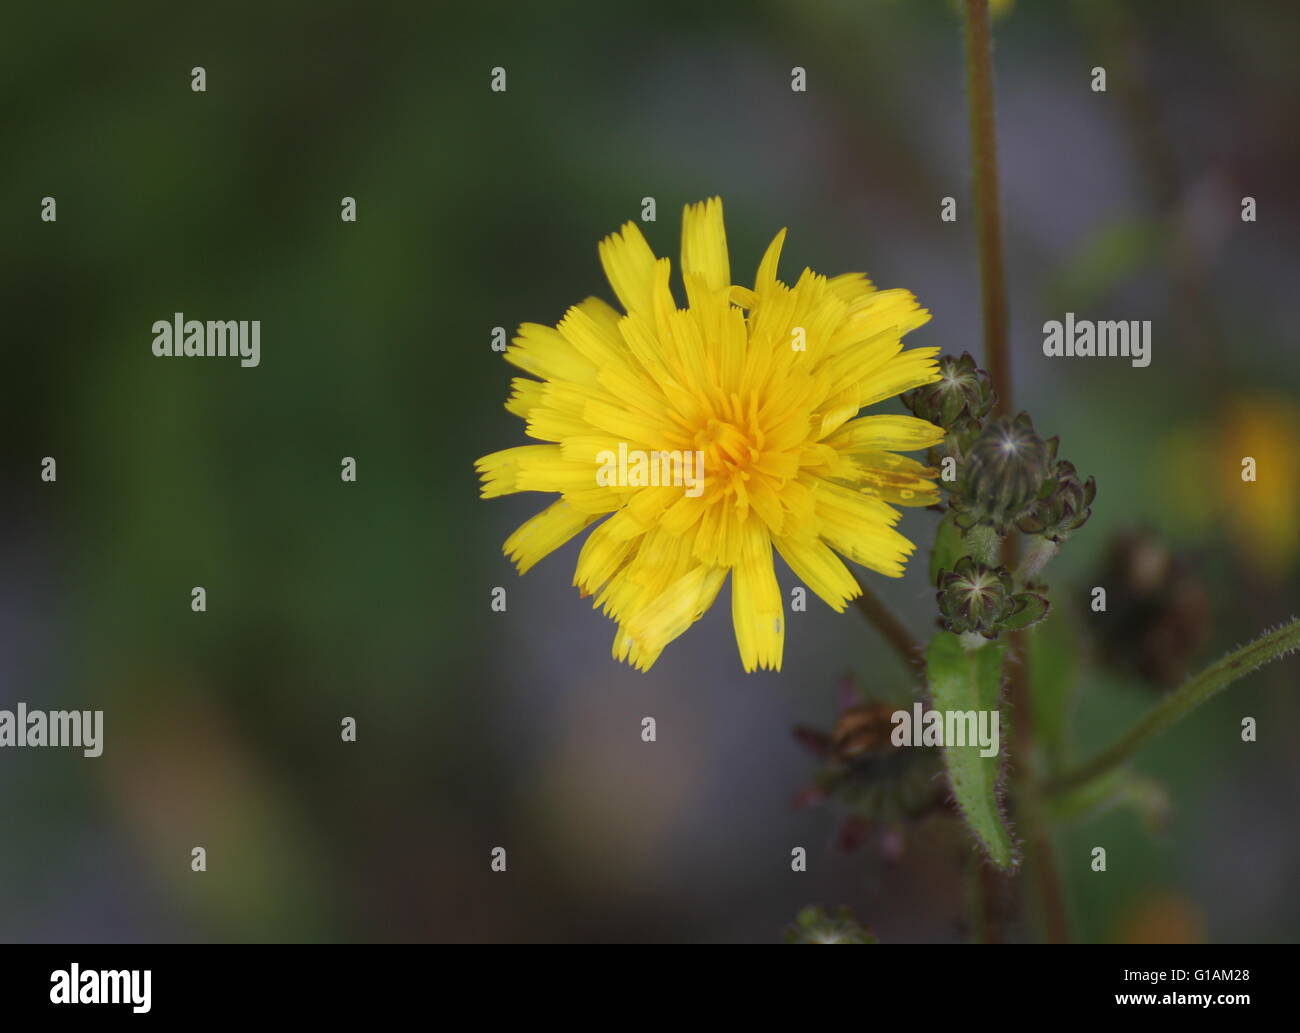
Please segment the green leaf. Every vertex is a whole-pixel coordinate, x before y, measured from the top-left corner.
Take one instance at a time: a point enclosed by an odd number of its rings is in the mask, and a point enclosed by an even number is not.
[[[929,572],[931,583],[937,586],[941,572],[954,570],[958,560],[965,555],[962,532],[957,526],[953,516],[950,512],[943,518],[937,529],[930,556]]]
[[[1000,628],[1011,631],[1022,630],[1043,621],[1049,610],[1049,603],[1043,596],[1033,593],[1021,593],[1015,597],[1017,608],[1012,614],[999,622]]]
[[[953,793],[970,830],[990,860],[1004,870],[1014,869],[1020,860],[1003,814],[999,792],[1002,766],[1001,755],[1005,745],[1004,728],[999,718],[999,751],[991,757],[982,757],[979,743],[962,746],[944,744],[943,754]],[[943,631],[932,639],[926,653],[928,678],[934,708],[938,711],[998,711],[1001,688],[1003,645],[993,642],[968,653],[958,636]]]

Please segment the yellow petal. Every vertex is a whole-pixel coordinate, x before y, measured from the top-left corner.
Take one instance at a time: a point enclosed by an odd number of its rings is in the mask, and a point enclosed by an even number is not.
[[[934,481],[937,471],[914,460],[891,452],[851,452],[844,454],[845,466],[836,470],[835,475],[838,479],[852,482],[854,486],[871,492],[874,496],[896,505],[915,506],[927,506],[935,504],[940,496]]]
[[[846,273],[830,278],[829,285],[834,293],[844,301],[850,303],[857,302],[877,292],[871,280],[865,275],[861,273]]]
[[[636,223],[628,222],[622,228],[620,233],[610,235],[599,244],[600,259],[608,280],[626,311],[651,311],[652,292],[655,263],[655,257]]]
[[[872,415],[853,420],[825,439],[825,443],[844,451],[913,451],[931,447],[940,443],[946,434],[943,429],[917,417],[901,415]]]
[[[504,552],[516,565],[520,574],[524,574],[540,560],[567,542],[587,526],[595,518],[575,511],[563,500],[558,500],[520,526],[504,543]]]
[[[643,648],[658,652],[682,634],[707,611],[714,601],[727,575],[726,568],[697,565],[675,581],[649,603],[623,622],[623,626],[629,637]]]
[[[583,356],[554,328],[533,323],[524,323],[520,327],[511,345],[504,354],[507,361],[531,374],[545,380],[563,380],[581,384],[595,384],[597,370],[595,364]]]
[[[816,491],[816,511],[821,535],[835,549],[853,561],[890,577],[902,577],[905,560],[916,546],[892,528],[900,515],[881,500],[828,481],[820,481]]]
[[[775,286],[777,282],[778,266],[783,244],[787,234],[787,228],[782,228],[775,236],[766,250],[758,268],[755,283],[755,294],[761,295]]]
[[[774,543],[778,551],[794,573],[804,584],[837,612],[843,612],[848,601],[861,595],[861,587],[848,569],[831,548],[821,541],[816,539],[802,541],[789,538],[775,538]]]
[[[535,407],[541,403],[544,385],[539,381],[521,377],[516,377],[511,380],[512,393],[505,406],[508,411],[517,416],[527,419],[529,412]]]
[[[623,565],[639,543],[641,535],[624,535],[619,533],[618,514],[596,527],[584,543],[580,552],[573,582],[583,596],[593,595],[601,589]]]
[[[743,668],[747,673],[757,669],[781,669],[785,624],[780,590],[775,575],[770,538],[757,520],[751,520],[745,525],[739,559],[732,572],[732,611],[734,630]]]
[[[889,361],[878,373],[874,374],[860,399],[860,405],[864,407],[920,386],[934,382],[940,378],[940,373],[934,357],[941,351],[937,347],[909,349]]]
[[[671,536],[657,528],[645,534],[638,547],[621,569],[617,571],[597,597],[596,604],[621,623],[637,613],[690,569],[692,562],[689,551],[689,543]]]
[[[699,273],[710,292],[729,289],[731,283],[729,259],[721,198],[714,197],[704,202],[686,206],[683,214],[681,264],[683,276]]]
[[[518,446],[492,453],[479,458],[474,464],[482,480],[481,498],[492,498],[520,491],[518,481],[521,465],[545,457],[559,457],[559,447],[555,445],[536,445],[532,446]]]
[[[650,649],[636,642],[620,623],[616,633],[612,649],[612,654],[615,660],[627,662],[635,669],[644,672],[651,668],[661,653],[663,649]]]

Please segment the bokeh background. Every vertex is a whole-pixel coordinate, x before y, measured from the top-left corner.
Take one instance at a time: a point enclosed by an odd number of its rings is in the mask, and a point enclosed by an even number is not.
[[[107,748],[96,761],[71,750],[0,750],[0,940],[775,941],[804,904],[848,905],[886,941],[962,940],[967,840],[951,820],[907,828],[902,859],[836,849],[837,812],[791,805],[816,768],[790,728],[832,723],[837,682],[849,670],[874,694],[907,695],[907,676],[856,613],[792,613],[781,674],[743,675],[723,604],[641,675],[610,660],[611,625],[569,587],[577,542],[520,579],[499,552],[502,539],[540,505],[534,496],[479,501],[472,459],[525,439],[503,407],[511,371],[490,348],[491,327],[551,321],[603,284],[595,242],[656,198],[651,245],[675,258],[681,204],[724,196],[736,278],[748,276],[773,232],[791,227],[782,272],[866,270],[879,285],[911,288],[935,316],[910,342],[979,354],[979,317],[959,17],[943,0],[495,5],[318,2],[306,5],[13,5],[0,38],[5,403],[0,409],[0,707],[104,709]],[[1050,579],[1087,657],[1104,650],[1082,607],[1116,533],[1145,527],[1204,589],[1205,635],[1191,637],[1194,666],[1296,612],[1300,491],[1300,358],[1296,348],[1300,91],[1295,8],[1285,2],[1021,2],[998,6],[996,63],[1017,401],[1099,487],[1098,505]],[[1080,938],[1288,942],[1300,933],[1300,706],[1294,657],[1242,682],[1146,750],[1137,767],[1166,787],[1169,814],[1159,828],[1126,807],[1067,830],[1058,844]],[[154,359],[150,324],[173,313],[262,321],[262,365]],[[1042,358],[1040,324],[1069,310],[1088,318],[1153,320],[1153,364]],[[1072,741],[1079,752],[1109,741],[1159,694],[1129,667],[1092,664],[1080,677]],[[919,563],[904,580],[876,586],[921,635],[933,600]],[[1240,483],[1240,456],[1259,459],[1258,483]],[[1091,846],[1108,846],[1109,872],[1089,871]],[[1240,743],[1241,716],[1258,718],[1259,742]],[[808,848],[809,872],[790,873],[791,846]],[[340,457],[358,458],[358,483],[340,482]],[[494,846],[508,848],[509,873],[488,871]],[[658,743],[639,741],[642,716],[657,717]],[[340,222],[340,197],[357,198],[358,222]],[[190,612],[192,586],[208,589],[208,613]],[[339,742],[342,716],[357,718],[357,743]],[[958,222],[940,222],[940,198],[957,198]],[[507,613],[489,611],[492,587],[508,588]],[[57,457],[58,482],[40,481],[41,457]],[[507,93],[487,89],[495,65],[508,69]],[[190,872],[192,846],[207,848],[208,872]],[[190,92],[192,66],[206,67],[207,93]],[[922,511],[905,526],[924,537],[935,517]],[[792,67],[807,68],[807,93],[790,91]],[[1258,222],[1238,218],[1245,195],[1257,198]],[[1108,68],[1108,92],[1089,89],[1096,65]],[[58,222],[39,219],[45,195],[57,198]]]

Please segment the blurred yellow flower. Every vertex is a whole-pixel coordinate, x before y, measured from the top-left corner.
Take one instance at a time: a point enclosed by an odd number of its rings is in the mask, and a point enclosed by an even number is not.
[[[812,591],[839,612],[861,589],[837,553],[887,576],[900,576],[914,545],[895,530],[899,505],[925,506],[937,501],[933,470],[894,452],[935,446],[944,432],[924,420],[902,415],[855,416],[861,408],[938,379],[934,347],[903,351],[901,336],[930,319],[907,290],[877,290],[863,274],[824,277],[806,269],[792,288],[776,278],[785,229],[765,251],[752,289],[733,285],[720,199],[685,208],[680,262],[689,307],[679,310],[669,289],[670,260],[656,258],[634,222],[600,243],[600,260],[624,313],[593,297],[570,309],[555,328],[524,323],[505,356],[536,379],[516,377],[507,409],[527,421],[526,434],[547,444],[517,446],[478,459],[483,498],[523,491],[553,492],[561,497],[510,535],[504,549],[521,573],[598,520],[579,555],[574,584],[618,623],[612,654],[643,671],[710,607],[730,573],[732,617],[743,668],[781,668],[785,612],[774,569],[773,547]]]
[[[1169,467],[1180,508],[1201,531],[1213,525],[1220,526],[1256,573],[1275,578],[1291,572],[1300,544],[1300,406],[1285,397],[1259,394],[1230,397],[1214,426],[1183,430],[1168,442]]]
[[[1126,944],[1196,944],[1208,942],[1203,919],[1198,910],[1186,899],[1171,893],[1157,893],[1127,908],[1114,931],[1113,938],[1115,942]]]

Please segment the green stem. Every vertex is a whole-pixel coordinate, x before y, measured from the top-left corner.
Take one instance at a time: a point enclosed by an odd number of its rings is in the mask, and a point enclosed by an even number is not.
[[[1000,561],[999,548],[1000,538],[992,526],[977,524],[964,534],[963,544],[966,554],[970,556],[978,563],[988,567],[997,567]]]
[[[1011,411],[1011,386],[1008,337],[1008,312],[1001,228],[992,67],[992,38],[987,0],[965,0],[966,27],[965,50],[970,121],[971,155],[978,230],[985,354],[997,399],[997,415],[1004,415]]]
[[[965,0],[965,57],[970,125],[971,161],[977,221],[985,358],[997,396],[996,415],[1007,415],[1012,407],[1005,264],[1002,245],[992,64],[992,35],[988,0]],[[991,528],[975,528],[965,536],[968,553],[985,566],[998,566],[1000,543],[1006,566],[1015,569],[1019,544],[1012,534],[1002,544]],[[1020,714],[1028,713],[1026,666],[1023,661],[1011,668],[1010,689],[1012,707]],[[1032,751],[1032,737],[1027,722],[1014,722],[1012,750],[1017,758]],[[1045,902],[1046,913],[1064,914],[1057,898],[1059,887],[1052,871],[1040,885],[1044,895],[1054,898]],[[998,913],[991,913],[985,926],[986,937],[994,941],[999,940]],[[1013,639],[1023,656],[1023,635],[1014,635]]]
[[[1017,588],[1024,588],[1036,577],[1055,556],[1059,551],[1059,544],[1042,537],[1035,539],[1027,551],[1015,578]]]
[[[994,944],[1003,942],[1003,899],[1005,895],[1005,878],[976,853],[971,853],[968,864],[967,904],[970,917],[972,942],[979,944]]]
[[[1047,795],[1056,796],[1085,785],[1119,767],[1149,740],[1234,682],[1265,664],[1281,658],[1300,647],[1300,618],[1297,618],[1229,654],[1190,679],[1152,708],[1120,739],[1086,763],[1049,781],[1046,787]]]
[[[1069,917],[1057,866],[1056,851],[1046,819],[1037,809],[1041,806],[1037,800],[1026,802],[1026,809],[1034,816],[1025,822],[1027,830],[1025,846],[1029,862],[1026,867],[1028,875],[1034,882],[1038,892],[1041,913],[1039,919],[1043,929],[1045,941],[1050,944],[1065,944],[1071,942]]]

